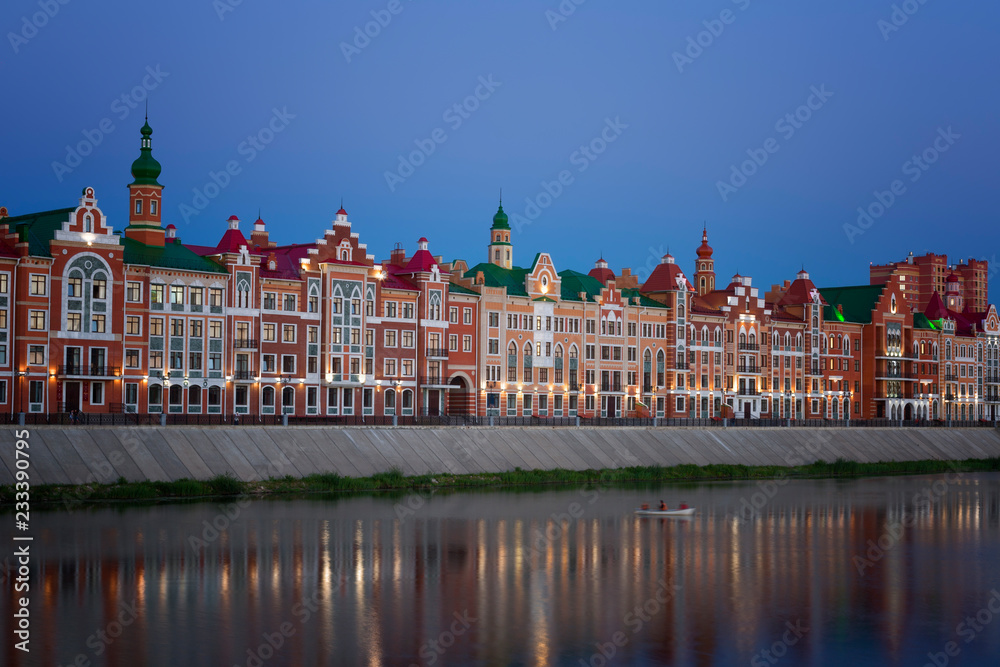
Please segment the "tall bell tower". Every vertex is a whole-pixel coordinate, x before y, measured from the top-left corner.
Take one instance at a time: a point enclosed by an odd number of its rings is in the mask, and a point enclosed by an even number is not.
[[[490,242],[488,248],[488,262],[507,269],[512,268],[512,246],[510,242],[511,229],[508,223],[508,217],[502,209],[502,198],[497,212],[493,218],[493,223],[490,229]]]
[[[715,278],[713,252],[712,247],[708,244],[707,235],[707,226],[703,231],[702,243],[697,250],[697,257],[694,277],[695,286],[698,296],[703,296],[709,292],[715,290]]]

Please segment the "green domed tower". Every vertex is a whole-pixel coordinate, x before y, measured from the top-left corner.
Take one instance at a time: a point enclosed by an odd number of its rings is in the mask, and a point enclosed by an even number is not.
[[[508,217],[502,207],[502,197],[497,212],[493,218],[493,223],[490,230],[490,243],[488,247],[488,262],[508,269],[512,268],[512,246],[510,242],[511,229],[508,223]]]
[[[148,125],[148,117],[141,131],[140,156],[132,163],[131,171],[134,181],[129,185],[130,201],[129,224],[124,233],[127,237],[147,245],[164,246],[164,234],[161,217],[163,187],[157,180],[161,172],[161,165],[152,155],[151,142],[152,128]]]

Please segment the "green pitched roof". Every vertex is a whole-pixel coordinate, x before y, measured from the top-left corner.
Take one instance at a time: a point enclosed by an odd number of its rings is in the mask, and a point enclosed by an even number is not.
[[[168,239],[163,247],[145,245],[134,240],[123,236],[118,240],[124,247],[124,264],[132,264],[145,265],[161,268],[169,268],[210,273],[228,274],[227,269],[212,260],[202,257],[178,242]]]
[[[449,284],[449,290],[451,293],[462,294],[469,294],[478,296],[478,292],[453,282]]]
[[[885,285],[864,285],[840,287],[819,288],[820,293],[828,305],[824,307],[824,319],[831,322],[844,321],[866,324],[872,323],[871,316],[882,293]],[[842,306],[843,314],[837,309],[838,305]]]
[[[621,289],[621,298],[630,300],[634,297],[638,296],[640,298],[639,305],[646,307],[648,307],[668,309],[668,306],[644,295],[636,288],[628,288],[624,289]]]
[[[933,330],[939,328],[930,320],[929,320],[925,314],[918,312],[914,312],[913,317],[913,324],[915,329],[922,329]]]
[[[53,239],[56,231],[62,229],[62,224],[67,221],[69,216],[77,207],[73,207],[12,217],[4,218],[3,223],[9,225],[9,228],[17,232],[19,242],[29,242],[29,255],[45,257],[51,257],[49,242]]]
[[[468,269],[463,275],[474,278],[479,271],[483,272],[485,285],[492,287],[506,287],[508,295],[517,296],[527,296],[524,285],[525,280],[528,270],[520,267],[515,267],[508,269],[489,263],[480,263]]]
[[[595,301],[596,297],[600,295],[604,287],[600,281],[593,277],[573,270],[565,270],[558,273],[561,279],[561,299],[567,301],[582,301],[578,293],[585,292],[587,301]]]

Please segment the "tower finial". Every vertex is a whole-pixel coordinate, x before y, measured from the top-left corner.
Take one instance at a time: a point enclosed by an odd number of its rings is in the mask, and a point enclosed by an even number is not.
[[[499,192],[499,202],[502,207],[502,187],[501,185]]]

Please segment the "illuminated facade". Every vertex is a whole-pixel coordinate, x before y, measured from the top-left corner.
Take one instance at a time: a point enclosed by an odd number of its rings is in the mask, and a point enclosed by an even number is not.
[[[433,256],[424,237],[411,256],[397,246],[386,260],[375,261],[342,207],[320,240],[281,247],[270,241],[263,219],[256,220],[248,240],[233,215],[215,246],[183,244],[172,224],[163,228],[160,166],[152,156],[151,127],[144,125],[140,157],[132,164],[128,225],[118,233],[88,187],[76,207],[12,217],[0,207],[0,403],[9,413],[67,411],[196,414],[391,416],[458,414],[512,417],[610,417],[822,419],[915,418],[996,419],[999,321],[985,294],[986,263],[963,264],[937,284],[939,255],[872,270],[873,285],[817,289],[806,271],[764,293],[746,276],[736,275],[721,289],[717,287],[713,252],[704,230],[690,280],[672,255],[666,255],[643,283],[626,268],[617,276],[601,258],[588,273],[558,268],[549,253],[537,253],[527,268],[518,267],[508,219],[500,205],[489,229],[486,261],[474,265]]]

